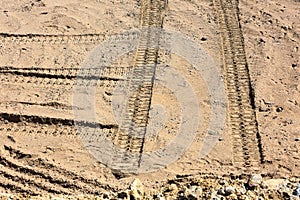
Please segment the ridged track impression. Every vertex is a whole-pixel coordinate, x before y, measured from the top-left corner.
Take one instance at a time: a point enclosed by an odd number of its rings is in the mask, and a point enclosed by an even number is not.
[[[56,91],[60,92],[65,91],[71,91],[75,83],[80,86],[85,87],[88,85],[95,84],[99,81],[99,86],[104,88],[104,96],[107,101],[111,101],[111,96],[105,94],[110,92],[117,82],[123,78],[129,69],[125,67],[107,67],[103,70],[91,68],[90,69],[70,68],[57,69],[49,68],[41,68],[37,67],[31,68],[7,67],[0,67],[0,84],[4,84],[9,85],[10,88],[22,86],[22,87],[26,86],[29,88],[43,87],[46,91]],[[23,101],[19,99],[15,101],[0,102],[0,106],[2,107],[0,114],[0,131],[7,133],[16,133],[20,135],[41,135],[64,136],[76,137],[77,131],[73,119],[63,119],[52,117],[48,117],[36,115],[27,115],[16,113],[11,113],[11,111],[6,111],[7,108],[22,106],[35,106],[49,108],[59,111],[67,110],[68,111],[72,110],[72,105],[67,102],[61,101],[60,97],[48,99],[48,102],[42,103],[44,102],[29,101],[26,99]],[[109,135],[113,132],[115,132],[115,127],[112,125],[107,125],[87,123],[82,122],[82,128],[94,129],[99,126],[103,128],[103,132]],[[102,74],[101,76],[97,76],[94,74]],[[77,75],[80,70],[80,76]]]
[[[231,130],[231,134],[233,139],[233,160],[236,166],[249,168],[258,166],[263,160],[263,155],[260,137],[258,129],[254,107],[254,102],[250,79],[249,71],[246,59],[243,37],[239,21],[239,17],[238,0],[215,0],[213,1],[218,21],[221,34],[225,72],[225,81],[227,92],[228,104],[229,126]]]
[[[0,82],[17,83],[25,84],[48,85],[48,87],[55,87],[58,85],[64,86],[68,86],[71,88],[75,84],[85,86],[92,84],[97,84],[97,80],[104,81],[118,81],[122,79],[128,71],[130,69],[123,67],[106,67],[104,70],[95,68],[85,69],[83,70],[79,68],[64,68],[60,69],[46,68],[36,68],[38,67],[30,68],[21,68],[8,66],[0,67]],[[97,76],[94,74],[101,74],[101,76]],[[77,74],[80,70],[80,76]],[[90,81],[94,79],[96,81]],[[77,81],[73,80],[77,79]]]
[[[86,44],[86,43],[90,44],[99,43],[105,39],[105,34],[91,34],[71,35],[56,35],[36,34],[18,34],[0,33],[0,43],[36,43],[57,44],[62,44],[67,43],[78,44]]]
[[[47,162],[40,158],[36,158],[30,154],[25,153],[10,146],[4,145],[4,149],[1,153],[0,158],[0,187],[11,192],[26,193],[32,195],[39,195],[47,193],[64,194],[92,194],[96,195],[108,189],[112,190],[108,185],[102,184],[96,180],[88,179],[77,174]]]
[[[63,136],[61,135],[70,136],[76,136],[77,132],[75,127],[75,123],[73,119],[66,119],[49,117],[29,115],[24,115],[13,113],[0,113],[0,132],[11,133],[9,132],[16,133],[22,135],[44,135]],[[111,131],[116,130],[117,126],[113,124],[103,124],[92,122],[76,122],[81,124],[81,128],[95,129],[99,127],[107,132],[107,131]]]
[[[125,101],[121,115],[121,121],[119,124],[119,129],[116,138],[116,142],[122,149],[142,155],[143,147],[148,121],[149,113],[151,102],[153,85],[158,55],[158,49],[160,34],[157,30],[162,27],[163,19],[163,15],[166,5],[166,0],[143,0],[141,10],[141,19],[140,23],[141,33],[138,45],[133,62],[133,66],[126,85],[127,94],[130,94],[127,101]],[[133,161],[134,165],[138,166],[140,161],[140,157],[138,161]]]

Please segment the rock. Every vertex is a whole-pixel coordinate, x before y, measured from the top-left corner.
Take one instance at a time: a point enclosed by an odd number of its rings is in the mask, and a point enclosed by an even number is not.
[[[238,198],[239,197],[235,194],[230,194],[232,195],[229,195],[227,199],[232,200],[237,200]]]
[[[179,192],[178,191],[178,188],[176,184],[172,183],[169,187],[169,190],[174,192],[175,193]]]
[[[158,193],[156,196],[156,199],[161,200],[165,200],[165,198],[163,194],[162,193]]]
[[[134,199],[136,200],[143,199],[144,193],[143,185],[142,184],[139,179],[135,179],[131,184],[129,188],[129,191],[130,199]]]
[[[231,195],[231,194],[235,193],[235,188],[232,186],[226,186],[228,187],[223,187],[218,190],[217,193],[218,195],[227,196]]]
[[[294,190],[292,194],[295,196],[296,196],[300,197],[300,183],[297,188]]]
[[[281,107],[277,107],[276,110],[276,112],[282,112],[283,110],[283,108]]]
[[[273,190],[277,190],[281,187],[287,184],[287,180],[285,179],[268,179],[270,180],[263,181],[263,185],[264,185],[269,189]]]
[[[236,191],[237,194],[242,195],[246,194],[247,191],[244,185],[241,186],[243,187],[241,187],[237,190]]]
[[[219,181],[220,186],[221,185],[228,185],[228,182],[226,180],[222,179]]]
[[[217,191],[218,196],[219,195],[224,195],[225,197],[225,191],[223,187],[221,188]]]
[[[15,143],[16,141],[13,136],[9,135],[7,135],[7,138],[11,141]]]
[[[247,191],[247,193],[246,194],[249,199],[256,199],[257,195],[252,191]]]
[[[225,199],[223,196],[215,194],[212,194],[211,196],[211,200],[218,200]]]
[[[105,199],[111,199],[112,198],[110,193],[109,192],[105,192],[104,194],[103,192],[102,198]]]
[[[202,195],[202,188],[199,186],[191,186],[191,187],[186,189],[185,194],[187,198],[188,196],[188,199],[199,199]]]
[[[266,41],[262,38],[259,39],[259,44],[266,43]]]
[[[248,196],[246,195],[242,195],[237,198],[240,200],[250,200]]]
[[[208,40],[207,39],[206,37],[203,37],[199,40],[204,41]]]
[[[248,181],[248,186],[252,188],[254,187],[258,187],[262,182],[262,176],[259,174],[255,174],[251,175]]]
[[[117,194],[118,199],[128,199],[128,195],[127,192],[123,192],[125,191],[118,193],[118,196]]]
[[[46,146],[45,150],[41,152],[44,153],[51,153],[55,152],[55,148],[50,146]]]
[[[169,197],[170,196],[174,197],[177,196],[178,192],[178,188],[176,184],[172,183],[173,184],[170,184],[166,190],[165,192],[164,190],[164,194],[168,196]]]
[[[259,112],[266,112],[270,111],[270,107],[269,106],[265,101],[265,100],[262,99],[261,101],[260,99]]]
[[[289,26],[281,26],[282,29],[286,31],[290,29]]]
[[[227,186],[224,191],[226,196],[230,195],[234,193],[235,193],[235,188],[232,186]]]

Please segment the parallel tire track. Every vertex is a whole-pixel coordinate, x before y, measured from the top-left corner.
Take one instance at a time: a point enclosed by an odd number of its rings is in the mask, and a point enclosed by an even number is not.
[[[24,174],[20,172],[13,169],[2,167],[4,166],[3,164],[0,170],[1,179],[8,180],[12,181],[16,185],[22,184],[24,182],[29,189],[36,194],[42,194],[43,192],[47,192],[59,194],[71,194],[68,190],[64,188],[62,189],[57,189],[53,187],[53,185],[46,182],[42,179],[38,177],[33,177],[27,174]]]
[[[41,85],[51,87],[64,86],[62,87],[68,86],[68,89],[72,89],[75,83],[78,86],[95,86],[98,81],[114,81],[118,81],[122,80],[129,69],[128,67],[106,67],[104,70],[95,68],[88,69],[72,68],[59,69],[43,68],[21,68],[4,66],[0,68],[0,82],[7,83],[18,83],[22,84],[26,83],[30,84]],[[96,74],[101,74],[101,76],[97,76]],[[79,77],[78,72],[81,72]]]
[[[74,84],[84,87],[100,85],[99,86],[104,88],[104,96],[106,101],[111,101],[111,96],[105,94],[111,92],[109,90],[116,85],[118,81],[123,79],[123,78],[130,68],[120,67],[107,67],[103,70],[92,68],[88,69],[74,68],[57,69],[49,68],[24,68],[4,66],[0,68],[0,84],[6,84],[10,87],[18,87],[19,83],[22,87],[26,86],[34,88],[41,87],[50,91],[72,91]],[[3,108],[0,114],[0,132],[15,133],[21,135],[43,135],[62,136],[77,137],[78,132],[73,119],[64,119],[35,115],[28,115],[6,112]],[[16,107],[21,104],[25,106],[45,106],[61,110],[69,110],[73,108],[64,103],[63,105],[55,100],[51,102],[47,103],[24,102],[20,101],[14,102],[0,102],[2,108],[14,106]],[[81,125],[81,128],[94,129],[97,127],[102,129],[109,134],[115,130],[114,125],[108,125],[96,123],[84,122],[75,122]],[[94,74],[102,74],[102,76],[97,76]],[[80,70],[80,76],[77,75]]]
[[[139,42],[134,59],[133,68],[126,84],[127,94],[131,94],[127,101],[125,101],[121,115],[121,121],[119,125],[120,129],[117,133],[116,142],[121,148],[130,152],[139,153],[141,158],[145,137],[147,124],[148,124],[149,111],[151,103],[153,84],[156,68],[158,56],[158,49],[160,34],[157,29],[162,27],[163,19],[163,15],[166,5],[166,0],[143,0],[141,10],[141,19],[140,23],[141,31],[141,35],[139,39]],[[140,157],[138,161],[132,161],[139,166]],[[121,157],[126,159],[126,156],[118,156]]]
[[[247,168],[252,167],[257,167],[262,162],[264,158],[256,119],[253,95],[250,80],[250,76],[245,54],[243,36],[239,21],[238,0],[213,0],[214,5],[221,33],[222,44],[225,69],[225,78],[228,100],[228,115],[233,141],[233,160],[236,165]]]
[[[111,89],[116,85],[118,81],[122,80],[129,69],[128,67],[107,67],[103,70],[92,68],[83,70],[79,68],[51,69],[53,68],[37,68],[1,67],[0,70],[0,83],[9,85],[5,87],[17,87],[20,85],[34,88],[41,87],[52,92],[57,90],[58,92],[65,91],[72,91],[74,84],[84,87],[97,85],[104,88],[103,97],[107,102],[111,102]],[[25,106],[36,106],[53,108],[60,111],[65,110],[71,111],[73,108],[71,104],[59,103],[59,100],[53,100],[49,99],[50,102],[46,103],[39,103],[24,101],[14,101],[0,102],[3,109],[0,113],[0,132],[15,133],[22,135],[42,135],[65,136],[76,136],[78,132],[73,119],[61,119],[53,117],[38,116],[32,115],[23,115],[16,113],[12,113],[5,111],[4,107],[16,107],[22,104]],[[76,122],[82,125],[82,128],[94,129],[96,127],[101,127],[106,132],[115,131],[113,125],[94,124],[87,122]],[[94,74],[102,74],[101,76],[97,76]],[[80,76],[77,75],[80,70]]]
[[[111,189],[109,185],[102,184],[96,180],[88,179],[81,176],[75,173],[56,166],[50,163],[45,162],[43,159],[37,159],[31,158],[31,154],[25,159],[28,163],[21,162],[15,158],[21,156],[18,154],[25,154],[20,151],[13,148],[5,146],[5,150],[7,150],[10,154],[16,156],[11,158],[11,156],[0,155],[1,160],[0,161],[0,172],[1,176],[0,179],[2,183],[8,183],[5,185],[12,185],[24,193],[34,194],[35,195],[44,193],[69,194],[79,193],[88,194],[92,194],[96,195],[101,193],[101,191]],[[31,162],[31,166],[27,165]]]
[[[30,188],[27,187],[22,185],[23,184],[19,184],[12,180],[3,177],[3,178],[0,179],[0,188],[4,188],[5,190],[10,192],[11,193],[26,194],[36,196],[40,194],[38,191],[35,191]]]

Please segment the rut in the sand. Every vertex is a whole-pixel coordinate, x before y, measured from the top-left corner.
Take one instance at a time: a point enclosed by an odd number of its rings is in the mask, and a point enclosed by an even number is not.
[[[75,44],[80,43],[95,43],[97,44],[105,39],[105,35],[103,34],[89,34],[69,35],[57,35],[37,34],[18,34],[0,33],[0,42],[3,43],[21,43],[19,44],[26,43],[33,43],[58,44],[71,43]]]
[[[40,158],[36,158],[30,154],[21,151],[5,144],[4,149],[1,149],[0,162],[1,166],[0,173],[1,174],[0,179],[1,184],[0,186],[12,192],[19,192],[34,195],[39,195],[45,193],[68,194],[74,194],[78,193],[87,194],[100,194],[104,190],[112,188],[95,180],[85,178],[75,173],[49,163]],[[26,182],[26,184],[22,183]]]
[[[121,118],[115,141],[120,147],[128,152],[139,153],[139,157],[135,160],[129,161],[135,166],[139,166],[141,157],[143,152],[143,148],[148,122],[150,106],[151,106],[152,93],[158,57],[160,34],[160,29],[163,23],[163,15],[167,2],[164,0],[143,0],[141,10],[141,19],[140,24],[141,34],[133,62],[133,68],[129,74],[128,79],[124,88],[130,96],[128,96],[122,107]],[[125,161],[127,152],[123,155],[116,155],[115,163]]]
[[[242,31],[240,26],[239,17],[238,0],[213,0],[215,11],[219,25],[222,41],[223,58],[225,70],[225,83],[227,91],[228,102],[229,128],[230,126],[233,143],[233,160],[236,165],[249,168],[250,167],[258,167],[261,162],[263,162],[263,155],[260,137],[255,113],[253,92],[251,86],[250,76],[245,53]]]

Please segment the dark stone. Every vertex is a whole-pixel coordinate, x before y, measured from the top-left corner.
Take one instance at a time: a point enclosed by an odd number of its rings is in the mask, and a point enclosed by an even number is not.
[[[122,192],[118,193],[118,198],[125,199],[123,198],[127,198],[127,193],[125,192]]]
[[[294,190],[292,194],[295,196],[296,196],[300,197],[300,183],[297,188]]]
[[[282,112],[283,110],[283,108],[281,107],[277,107],[276,110],[276,112]]]
[[[296,62],[295,64],[294,62],[292,65],[292,68],[296,68],[297,66]]]

